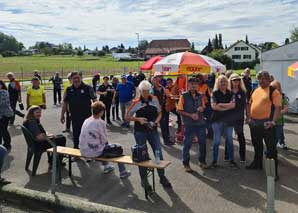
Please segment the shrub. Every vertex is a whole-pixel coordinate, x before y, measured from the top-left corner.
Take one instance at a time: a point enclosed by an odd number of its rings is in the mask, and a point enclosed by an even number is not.
[[[10,57],[17,56],[17,53],[13,51],[4,51],[2,54],[3,57]]]

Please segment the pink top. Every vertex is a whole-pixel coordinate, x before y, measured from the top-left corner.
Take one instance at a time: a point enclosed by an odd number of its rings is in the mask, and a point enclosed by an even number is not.
[[[106,124],[102,119],[96,119],[92,116],[91,116],[84,121],[79,139],[79,146],[81,153],[82,156],[89,157],[97,157],[101,155],[102,155],[104,148],[106,143],[108,143],[107,137]]]

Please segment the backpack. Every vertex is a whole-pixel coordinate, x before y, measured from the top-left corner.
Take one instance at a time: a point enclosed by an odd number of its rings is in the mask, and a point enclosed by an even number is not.
[[[102,157],[109,158],[111,158],[123,156],[123,149],[121,145],[117,144],[107,144],[104,149],[103,152]]]
[[[146,144],[140,145],[137,144],[135,145],[131,148],[132,152],[132,160],[135,162],[141,162],[150,160],[150,159],[147,146]]]

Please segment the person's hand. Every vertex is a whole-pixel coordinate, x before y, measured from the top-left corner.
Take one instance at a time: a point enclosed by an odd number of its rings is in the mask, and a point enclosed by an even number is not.
[[[193,113],[192,115],[191,113],[191,118],[194,120],[198,120],[199,118],[198,114],[197,113]]]
[[[148,123],[147,119],[143,117],[139,117],[141,118],[138,118],[138,122],[142,125],[146,124],[147,123]]]
[[[63,115],[61,115],[60,120],[60,121],[63,125],[65,122],[65,116]]]
[[[21,103],[22,102],[21,97],[18,97],[18,102]]]

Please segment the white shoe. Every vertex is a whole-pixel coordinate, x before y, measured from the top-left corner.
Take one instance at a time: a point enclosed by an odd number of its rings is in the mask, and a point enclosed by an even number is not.
[[[110,165],[108,165],[104,167],[104,174],[106,174],[110,173],[114,170],[114,166]]]
[[[120,173],[120,178],[123,179],[128,178],[131,174],[132,173],[128,170],[126,170]]]

